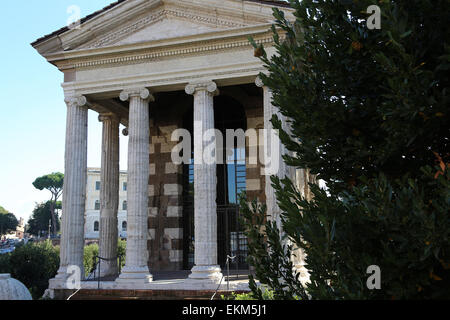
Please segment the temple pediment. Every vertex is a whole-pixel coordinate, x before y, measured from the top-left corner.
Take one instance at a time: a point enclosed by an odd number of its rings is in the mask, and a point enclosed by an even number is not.
[[[66,51],[91,49],[127,45],[176,38],[192,36],[253,26],[268,24],[273,21],[271,1],[235,0],[121,0],[83,19],[79,28],[64,28],[57,31],[36,41],[33,45],[43,55]]]
[[[83,48],[96,48],[110,46],[117,46],[159,40],[189,36],[217,31],[222,31],[234,27],[247,26],[242,23],[235,23],[228,21],[221,21],[215,17],[207,17],[174,10],[169,11],[165,10],[157,12],[151,12],[147,15],[113,31],[97,38],[80,47]],[[202,18],[202,22],[195,21]]]
[[[224,26],[209,26],[197,24],[190,21],[184,21],[172,18],[166,18],[153,24],[123,38],[113,44],[121,45],[158,40],[187,36],[221,30],[223,30]]]

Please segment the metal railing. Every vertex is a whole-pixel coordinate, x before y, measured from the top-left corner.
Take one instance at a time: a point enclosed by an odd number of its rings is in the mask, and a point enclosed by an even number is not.
[[[81,290],[82,290],[82,285],[83,281],[81,282],[80,283],[80,288],[78,289],[72,294],[67,298],[67,302],[68,301],[73,297]],[[91,272],[88,276],[84,281],[85,282],[86,282],[90,281],[92,276],[95,275],[95,272]],[[97,263],[95,266],[95,270],[97,267]]]
[[[229,293],[230,289],[230,285],[229,287],[230,279],[230,267],[229,269],[230,263],[230,259],[233,260],[237,257],[236,256],[230,257],[232,256],[227,255],[226,265],[227,269],[227,290]],[[224,278],[224,276],[222,273],[222,277],[216,290],[211,298],[211,300],[214,300],[214,298],[219,290],[221,285]]]
[[[97,279],[98,285],[97,289],[99,290],[100,289],[101,277],[101,261],[113,261],[118,259],[118,276],[121,272],[122,262],[123,255],[118,255],[118,256],[108,259],[98,256],[94,257],[95,261],[93,271],[88,275],[84,281],[81,282],[80,287],[79,289],[78,289],[66,299],[69,300],[76,295],[79,291],[83,289],[82,284],[83,282],[85,283]]]
[[[95,264],[97,267],[93,270],[94,278],[95,279],[97,279],[98,283],[98,289],[100,289],[101,277],[101,261],[111,261],[118,260],[118,274],[116,275],[120,275],[123,255],[119,255],[113,258],[109,258],[109,259],[98,256],[96,256],[94,257],[96,262]],[[97,278],[96,278],[97,272],[98,274]]]
[[[248,240],[244,234],[240,219],[240,213],[239,206],[234,204],[217,206],[217,222],[218,226],[217,233],[217,239],[219,251],[219,264],[226,266],[225,256],[235,257],[232,264],[236,271],[248,269],[248,265],[246,261],[248,253]]]

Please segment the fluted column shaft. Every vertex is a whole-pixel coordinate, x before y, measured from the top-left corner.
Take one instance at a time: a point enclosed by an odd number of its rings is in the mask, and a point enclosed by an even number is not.
[[[148,192],[149,174],[149,155],[150,151],[149,146],[150,137],[149,122],[149,101],[154,99],[147,89],[143,88],[129,90],[123,91],[120,96],[121,100],[125,101],[129,100],[130,109],[129,114],[129,125],[128,129],[129,135],[128,158],[128,180],[127,201],[128,205],[127,216],[127,235],[126,264],[118,281],[132,279],[147,282],[152,280],[148,267],[148,250],[147,246],[148,236]]]
[[[108,260],[102,260],[100,264],[100,272],[101,276],[115,275],[118,271],[117,258],[118,230],[118,223],[119,187],[119,119],[113,114],[103,114],[99,116],[99,121],[103,122],[102,143],[101,170],[101,179],[100,202],[101,206],[100,217],[99,256]]]
[[[203,140],[204,134],[207,130],[214,129],[214,96],[218,94],[217,85],[211,81],[196,83],[191,84],[186,87],[186,93],[194,95],[194,213],[195,235],[195,265],[190,276],[191,279],[199,279],[216,281],[220,281],[221,275],[217,257],[217,214],[216,193],[217,187],[216,162],[204,161],[203,152],[209,142]]]
[[[272,130],[274,129],[271,120],[274,114],[282,121],[283,129],[289,133],[290,131],[290,127],[286,119],[272,103],[273,96],[270,88],[264,85],[259,77],[258,77],[255,83],[259,87],[263,87],[264,123],[264,127],[267,131],[267,139],[265,139],[265,148],[268,152],[264,152],[264,156],[269,156],[271,160],[265,159],[265,162],[271,164],[278,163],[278,169],[272,174],[282,179],[286,177],[295,180],[295,169],[286,165],[282,157],[289,152],[281,142],[277,145],[273,145],[273,141],[271,138]],[[277,222],[280,227],[281,225],[280,209],[277,203],[276,195],[271,182],[270,175],[267,175],[265,189],[266,196],[267,214],[269,218]]]
[[[283,155],[290,154],[290,151],[280,142],[279,146],[271,145],[272,142],[270,138],[264,142],[269,145],[265,147],[270,151],[270,156],[278,156],[279,167],[274,175],[281,179],[288,178],[295,184],[300,191],[309,189],[308,181],[303,181],[303,186],[299,186],[297,176],[309,170],[301,169],[297,170],[293,167],[287,166],[283,159]],[[258,77],[255,82],[258,87],[262,87],[264,96],[264,127],[268,130],[274,130],[271,120],[274,114],[282,121],[283,130],[290,134],[292,129],[287,117],[283,116],[278,109],[273,104],[273,95],[271,89],[263,84],[262,80]],[[272,186],[270,176],[266,176],[266,183],[265,188],[266,198],[267,214],[269,219],[276,222],[281,234],[283,233],[281,218],[281,210],[278,204],[274,189]],[[304,267],[304,261],[305,257],[303,251],[288,239],[284,243],[293,247],[291,259],[293,263],[295,272],[299,272],[301,281],[308,281],[309,277],[307,270]],[[275,148],[279,148],[279,152],[275,152]],[[271,158],[272,162],[278,160]]]
[[[66,97],[67,111],[65,149],[65,173],[63,191],[62,224],[61,233],[60,258],[60,266],[56,279],[66,279],[69,275],[67,272],[68,267],[77,266],[80,270],[82,278],[84,274],[83,260],[84,240],[84,220],[87,176],[87,157],[88,109],[86,106],[87,101],[84,96]]]

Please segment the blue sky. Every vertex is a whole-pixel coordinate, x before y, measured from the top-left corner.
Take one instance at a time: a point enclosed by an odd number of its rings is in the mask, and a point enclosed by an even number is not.
[[[29,44],[33,41],[66,25],[71,14],[66,11],[73,4],[81,9],[81,16],[85,16],[109,4],[114,0],[19,0],[17,1],[5,1],[2,5],[0,24],[0,33],[2,41],[2,49],[0,53],[1,73],[0,102],[0,206],[27,220],[31,214],[36,202],[41,202],[50,199],[50,192],[35,190],[31,183],[39,176],[57,171],[64,172],[64,152],[66,109],[61,85],[64,76],[54,66],[46,62]],[[100,167],[101,127],[95,112],[89,111],[88,167]],[[126,138],[121,137],[121,169],[126,169]]]

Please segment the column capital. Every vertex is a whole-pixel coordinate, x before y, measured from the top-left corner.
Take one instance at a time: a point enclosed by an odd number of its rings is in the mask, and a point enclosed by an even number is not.
[[[259,77],[261,76],[257,76],[255,80],[255,83],[257,87],[263,87],[265,86],[261,78]]]
[[[217,85],[214,81],[200,81],[198,82],[194,82],[190,83],[186,86],[185,91],[187,94],[192,95],[196,93],[198,91],[206,91],[214,96],[219,94],[219,91]]]
[[[81,95],[76,95],[72,96],[66,96],[64,102],[69,106],[75,106],[82,107],[87,105],[87,99],[85,96]]]
[[[147,88],[143,87],[139,87],[135,88],[131,88],[123,90],[120,94],[120,100],[123,101],[127,101],[132,97],[138,97],[144,100],[155,101],[154,97]]]
[[[101,113],[98,118],[99,122],[111,121],[112,122],[119,122],[120,120],[118,116],[116,114],[112,113]]]

